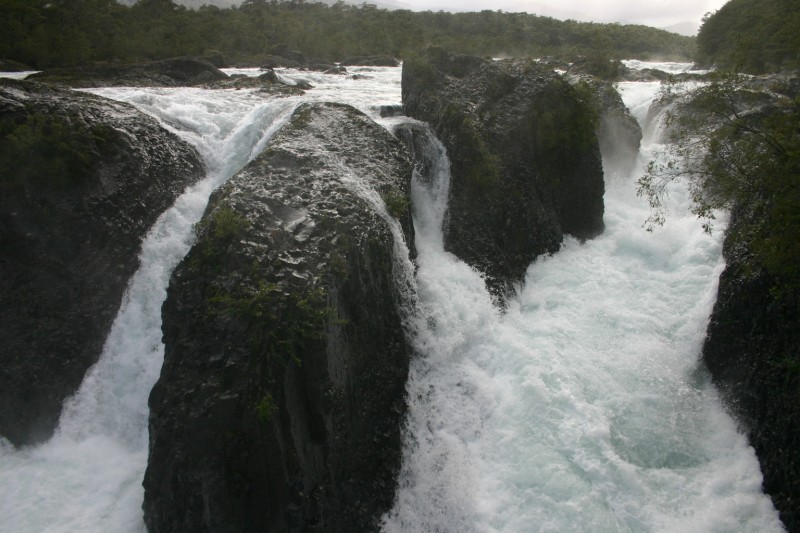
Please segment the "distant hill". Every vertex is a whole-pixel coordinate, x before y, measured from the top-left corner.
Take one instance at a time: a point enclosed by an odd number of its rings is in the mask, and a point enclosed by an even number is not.
[[[560,20],[572,20],[588,22],[593,19],[584,13],[561,8],[554,7],[533,1],[524,1],[514,4],[505,10],[509,12],[525,12],[541,16],[551,17]]]
[[[173,0],[174,3],[193,9],[196,9],[205,5],[215,6],[223,9],[241,5],[244,0]],[[375,1],[365,1],[367,3],[376,5],[378,7],[386,9],[412,9],[412,6],[400,0],[377,0]],[[117,0],[119,4],[131,6],[135,4],[138,0]],[[337,0],[310,0],[312,1],[329,5],[335,4]],[[356,0],[345,0],[345,3],[358,6],[365,2]]]
[[[222,8],[228,8],[242,4],[242,0],[172,0],[177,4],[185,6],[194,9],[196,9],[205,5],[210,5]],[[118,3],[130,6],[135,4],[138,0],[117,0]]]
[[[80,65],[98,61],[132,62],[190,55],[222,55],[228,64],[259,65],[279,46],[302,53],[305,57],[332,62],[356,56],[389,55],[402,58],[407,53],[435,43],[448,50],[473,55],[510,55],[560,58],[568,61],[587,59],[669,57],[687,59],[694,55],[695,39],[640,25],[605,24],[568,21],[528,14],[485,10],[461,13],[376,9],[372,7],[393,2],[396,7],[404,0],[377,0],[366,5],[338,3],[328,5],[307,1],[286,2],[261,1],[244,3],[234,10],[175,9],[170,0],[144,0],[132,8],[113,2],[0,0],[4,8],[3,17],[11,21],[0,34],[0,56],[40,69]],[[179,0],[191,8],[210,1],[233,4],[239,0]]]
[[[800,2],[796,0],[732,0],[706,19],[697,36],[698,62],[707,66],[715,65],[719,67],[736,69],[748,73],[758,74],[800,67],[800,30]]]
[[[697,35],[700,25],[696,23],[692,22],[683,22],[660,28],[666,31],[686,36],[693,36]]]

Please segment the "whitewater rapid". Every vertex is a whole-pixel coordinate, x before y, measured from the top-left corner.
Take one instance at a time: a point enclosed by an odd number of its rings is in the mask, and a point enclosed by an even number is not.
[[[641,227],[648,215],[647,203],[635,195],[635,182],[647,161],[661,151],[658,124],[644,124],[659,84],[626,83],[619,86],[623,99],[648,132],[636,170],[629,177],[607,172],[604,235],[582,244],[568,237],[559,253],[537,260],[528,270],[523,288],[503,315],[493,306],[479,275],[443,249],[441,231],[450,168],[443,147],[433,142],[428,155],[433,177],[416,176],[413,188],[421,320],[414,338],[421,356],[413,362],[408,385],[409,408],[403,464],[395,507],[382,519],[384,532],[752,532],[783,531],[771,501],[761,491],[761,474],[754,452],[725,411],[698,358],[722,267],[720,234],[707,235],[689,211],[689,199],[681,183],[671,188],[668,223],[651,234]]]
[[[449,166],[443,147],[432,137],[429,144],[433,175],[416,175],[412,187],[418,261],[416,282],[419,310],[409,315],[409,330],[419,354],[411,369],[405,451],[396,505],[383,519],[384,531],[430,532],[627,531],[780,531],[781,527],[768,499],[760,491],[761,475],[753,452],[722,408],[697,359],[721,267],[719,235],[707,236],[686,210],[688,198],[679,186],[672,192],[669,223],[652,235],[642,231],[647,205],[633,193],[633,178],[617,176],[607,181],[605,235],[583,244],[568,239],[560,253],[532,264],[521,292],[502,316],[492,304],[479,275],[443,249],[441,227],[447,204]],[[337,101],[355,105],[389,128],[408,119],[379,119],[378,106],[400,103],[399,68],[350,69],[362,79],[286,70],[282,75],[311,82],[316,87],[301,97],[274,98],[249,90],[107,88],[91,92],[135,105],[197,148],[209,170],[206,179],[191,188],[157,222],[142,244],[141,267],[132,280],[99,362],[91,369],[77,395],[66,403],[56,435],[46,444],[16,450],[0,438],[0,532],[143,532],[141,481],[147,461],[147,398],[163,363],[160,310],[171,271],[193,244],[193,224],[200,219],[210,193],[254,157],[302,101]],[[635,84],[620,86],[628,105],[644,118],[657,85]]]
[[[312,81],[321,87],[306,97],[274,98],[253,91],[141,88],[114,88],[90,90],[97,94],[132,104],[158,120],[197,149],[209,170],[205,179],[189,189],[158,220],[142,244],[139,269],[131,281],[98,363],[90,370],[77,394],[65,403],[57,431],[48,443],[16,450],[6,441],[0,438],[0,531],[6,533],[45,532],[144,532],[141,507],[143,498],[142,480],[147,458],[147,399],[163,362],[160,310],[172,270],[190,248],[194,238],[193,225],[200,219],[210,193],[260,152],[273,133],[286,121],[300,102],[333,99],[353,104],[375,115],[379,105],[399,102],[399,69],[368,70],[377,83],[357,85],[356,80],[312,75]]]

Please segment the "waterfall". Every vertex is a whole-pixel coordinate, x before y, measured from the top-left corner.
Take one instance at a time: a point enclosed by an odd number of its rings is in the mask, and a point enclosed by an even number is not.
[[[160,372],[163,356],[160,312],[171,272],[193,244],[193,224],[199,221],[211,192],[262,150],[268,139],[287,121],[298,102],[287,100],[270,101],[245,95],[233,99],[227,94],[191,89],[176,91],[153,89],[104,89],[95,92],[136,104],[198,149],[209,170],[205,179],[190,188],[159,218],[141,244],[140,267],[131,280],[98,362],[88,372],[78,392],[65,403],[55,435],[45,444],[16,450],[0,438],[0,531],[12,533],[35,532],[137,532],[144,531],[141,507],[143,496],[142,480],[148,455],[147,397]]]
[[[761,474],[754,452],[725,411],[700,362],[699,353],[722,267],[720,235],[708,236],[688,210],[690,199],[680,183],[671,189],[668,223],[651,235],[641,227],[648,214],[646,203],[635,195],[635,181],[649,159],[661,150],[659,117],[642,125],[647,133],[636,169],[631,176],[614,178],[606,184],[606,233],[584,244],[567,237],[560,253],[537,260],[528,270],[525,285],[503,315],[493,307],[480,275],[443,249],[441,228],[449,177],[448,157],[438,141],[432,140],[419,165],[428,175],[416,175],[413,184],[420,310],[415,339],[420,356],[413,362],[407,387],[409,401],[403,462],[394,508],[382,518],[384,532],[545,532],[668,531],[725,532],[782,531],[781,525],[769,499],[761,491]],[[620,88],[625,101],[640,121],[645,121],[658,84],[628,84]]]
[[[76,395],[65,402],[56,434],[45,444],[17,449],[0,437],[0,533],[112,532],[137,533],[145,531],[141,508],[143,496],[142,481],[148,455],[147,399],[163,362],[160,310],[172,270],[191,247],[194,238],[193,225],[200,219],[211,192],[262,151],[271,136],[289,119],[294,109],[302,102],[334,101],[352,104],[385,125],[392,121],[378,118],[380,106],[400,101],[400,68],[352,68],[351,73],[369,72],[370,80],[366,81],[316,73],[287,72],[286,76],[307,76],[316,86],[315,90],[302,96],[274,98],[254,90],[206,90],[198,88],[104,88],[87,90],[95,94],[128,103],[155,117],[164,126],[197,149],[209,170],[205,179],[189,189],[158,220],[141,244],[140,267],[130,282],[98,363],[89,371]],[[395,269],[402,298],[413,297],[413,277],[404,243],[395,239],[398,250]],[[235,74],[260,75],[258,69],[235,70]],[[386,214],[379,196],[377,202],[377,210]],[[395,220],[391,230],[400,232]]]
[[[147,397],[162,363],[160,311],[170,273],[192,244],[192,225],[200,218],[210,193],[256,155],[301,101],[337,101],[355,105],[389,128],[409,127],[417,137],[417,166],[411,188],[418,257],[415,281],[406,261],[394,265],[402,285],[416,295],[417,310],[406,317],[417,355],[410,370],[404,453],[395,505],[381,520],[385,532],[604,532],[608,531],[721,532],[779,531],[783,529],[768,498],[761,491],[761,474],[753,451],[725,412],[698,359],[722,264],[720,235],[707,236],[688,210],[689,196],[679,183],[671,189],[668,224],[651,235],[642,229],[648,208],[635,194],[635,174],[606,181],[606,234],[583,244],[568,237],[558,255],[538,259],[528,270],[525,285],[503,315],[494,307],[480,274],[445,250],[441,228],[446,213],[450,174],[446,150],[425,126],[405,118],[377,119],[376,106],[400,100],[400,69],[362,69],[370,80],[303,72],[316,88],[304,96],[274,99],[252,91],[110,88],[91,92],[133,104],[199,149],[210,171],[206,180],[189,189],[158,221],[142,244],[141,268],[132,279],[102,355],[75,396],[65,404],[58,430],[49,443],[17,450],[0,438],[0,532],[143,532],[141,482],[147,456]],[[620,84],[627,105],[643,123],[659,84]],[[658,121],[649,121],[637,172],[659,150]],[[361,192],[385,215],[381,199],[367,190]]]

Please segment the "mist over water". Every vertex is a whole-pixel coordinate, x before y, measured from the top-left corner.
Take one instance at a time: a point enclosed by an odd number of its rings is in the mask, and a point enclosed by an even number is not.
[[[385,532],[628,532],[727,532],[782,531],[781,525],[769,499],[761,493],[761,474],[753,451],[724,410],[698,359],[721,270],[721,234],[705,235],[698,220],[688,212],[689,198],[679,183],[671,189],[668,224],[650,234],[641,227],[648,214],[646,201],[635,196],[635,181],[649,158],[659,151],[658,123],[649,126],[637,170],[629,177],[607,172],[605,234],[584,244],[568,237],[559,253],[538,260],[529,268],[523,288],[502,315],[493,307],[479,275],[442,249],[441,224],[449,170],[442,148],[432,148],[431,157],[441,158],[432,178],[416,180],[414,202],[419,271],[418,278],[422,318],[416,338],[421,357],[413,363],[408,388],[410,402],[400,486],[393,510],[384,517]],[[625,102],[642,122],[660,85],[636,83],[620,87]]]
[[[431,532],[625,531],[726,532],[781,531],[776,512],[760,490],[761,476],[755,456],[726,414],[697,360],[720,269],[720,235],[707,236],[687,210],[687,193],[675,186],[667,225],[650,235],[640,227],[647,216],[646,203],[634,195],[635,177],[607,174],[605,234],[583,245],[568,238],[560,253],[531,265],[524,285],[504,315],[496,311],[478,273],[444,250],[441,229],[449,188],[449,166],[443,146],[430,135],[427,156],[431,172],[415,174],[412,190],[418,257],[417,280],[404,281],[412,291],[415,281],[418,310],[407,318],[418,356],[411,367],[405,451],[396,505],[383,521],[384,531]],[[65,404],[57,434],[44,445],[16,450],[0,438],[0,532],[143,532],[141,481],[147,460],[147,398],[163,361],[160,310],[171,271],[192,245],[194,224],[201,216],[211,192],[255,156],[301,101],[338,101],[355,105],[389,128],[409,119],[378,119],[378,106],[400,102],[400,69],[356,69],[365,79],[284,70],[284,76],[307,78],[316,88],[301,97],[274,98],[246,90],[108,88],[91,92],[136,105],[197,148],[210,170],[206,179],[190,189],[161,217],[142,244],[141,266],[130,285],[101,357],[74,398]],[[642,121],[659,84],[620,84],[627,104]],[[641,164],[658,145],[651,140],[643,153]],[[408,263],[399,261],[396,272],[408,277]]]

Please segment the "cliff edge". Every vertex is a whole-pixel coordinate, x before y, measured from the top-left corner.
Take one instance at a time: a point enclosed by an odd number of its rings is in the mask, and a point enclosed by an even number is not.
[[[557,252],[565,233],[584,240],[603,232],[604,185],[600,151],[595,131],[597,118],[590,102],[594,95],[583,95],[553,70],[528,59],[493,60],[453,54],[431,47],[406,59],[403,66],[402,95],[405,111],[410,116],[428,122],[447,149],[451,162],[451,188],[449,206],[444,228],[446,249],[485,274],[488,288],[501,298],[522,280],[528,267],[537,256]]]
[[[18,446],[46,440],[56,427],[64,399],[77,390],[87,369],[97,361],[128,282],[137,268],[142,237],[186,187],[206,174],[196,151],[132,106],[91,95],[28,82],[2,79],[0,83],[0,247],[0,361],[0,434]]]
[[[405,412],[405,386],[411,350],[406,338],[402,316],[405,302],[401,289],[411,274],[409,255],[402,242],[413,242],[409,198],[412,167],[401,143],[369,118],[349,106],[334,104],[303,104],[262,153],[213,195],[198,229],[198,241],[173,274],[163,312],[165,360],[161,375],[150,396],[150,456],[145,479],[145,520],[150,532],[185,531],[371,531],[392,503],[401,453],[401,419]]]

